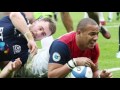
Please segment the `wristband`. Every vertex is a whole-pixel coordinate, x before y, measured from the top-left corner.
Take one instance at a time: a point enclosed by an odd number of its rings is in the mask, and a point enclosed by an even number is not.
[[[72,70],[73,68],[67,63],[66,62],[67,67]]]
[[[77,66],[77,62],[73,59],[73,62],[75,66]]]
[[[28,31],[24,33],[25,38],[29,41],[31,39],[33,39],[34,40],[30,31]]]
[[[27,33],[28,34],[31,32],[25,32],[24,35],[27,40],[29,40]]]
[[[77,66],[75,60],[70,59],[72,60],[68,61],[67,66],[71,69],[75,68]]]

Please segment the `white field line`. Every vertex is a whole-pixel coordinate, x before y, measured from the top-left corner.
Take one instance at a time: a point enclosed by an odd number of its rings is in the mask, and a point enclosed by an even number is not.
[[[105,26],[106,28],[110,28],[114,27],[116,27],[114,28],[119,27],[120,24],[118,23],[112,23],[112,25],[108,25],[107,27],[107,25]]]
[[[112,25],[119,25],[120,23],[112,23]]]
[[[112,26],[104,26],[107,28],[114,28],[112,27],[117,28],[120,26],[118,25],[114,25]]]
[[[108,72],[119,71],[120,69],[120,68],[112,68],[110,69],[104,69],[107,70]]]

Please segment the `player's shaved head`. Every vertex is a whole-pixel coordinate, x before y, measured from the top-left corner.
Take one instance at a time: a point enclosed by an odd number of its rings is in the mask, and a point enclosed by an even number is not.
[[[88,25],[98,25],[96,21],[90,18],[86,18],[82,19],[78,24],[77,27],[77,32],[79,30],[83,31],[86,27]]]

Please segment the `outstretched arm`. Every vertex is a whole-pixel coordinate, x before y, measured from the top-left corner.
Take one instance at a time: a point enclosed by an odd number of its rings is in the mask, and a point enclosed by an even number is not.
[[[14,62],[10,61],[3,69],[0,73],[0,78],[4,78],[8,77],[15,71],[16,71],[21,67],[22,63],[20,59],[21,58],[17,58]]]

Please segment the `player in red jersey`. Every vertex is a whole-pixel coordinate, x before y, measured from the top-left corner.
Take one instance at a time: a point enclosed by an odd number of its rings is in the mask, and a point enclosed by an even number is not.
[[[77,27],[77,29],[75,33],[74,31],[66,34],[62,36],[58,39],[54,41],[53,42],[51,46],[49,51],[50,55],[50,58],[48,66],[48,78],[63,78],[67,76],[65,75],[69,75],[68,74],[74,67],[79,66],[90,66],[92,68],[93,72],[93,77],[95,78],[99,77],[104,78],[108,78],[112,77],[112,73],[105,70],[99,71],[98,68],[99,49],[99,47],[97,43],[96,43],[98,39],[99,30],[99,26],[98,25],[94,20],[89,18],[85,18],[80,21]]]

